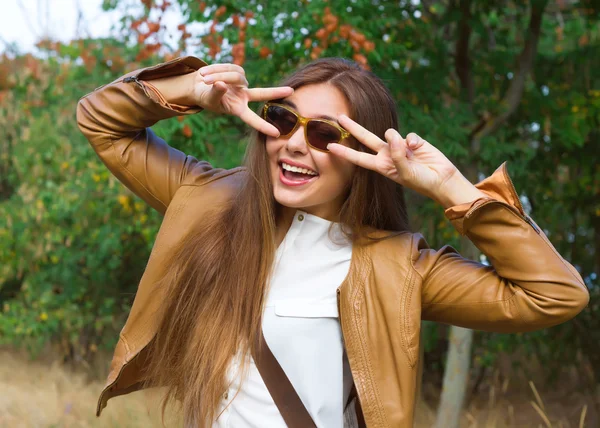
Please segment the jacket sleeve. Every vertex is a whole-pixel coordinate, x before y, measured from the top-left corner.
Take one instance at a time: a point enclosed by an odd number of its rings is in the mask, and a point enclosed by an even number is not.
[[[189,107],[169,104],[155,87],[149,82],[153,79],[190,73],[207,64],[195,57],[181,57],[168,62],[129,73],[113,82],[99,88],[82,98],[77,105],[77,122],[80,129],[104,164],[129,189],[158,211],[164,214],[175,193],[188,174],[192,171],[208,176],[217,171],[207,162],[201,162],[169,146],[149,128],[160,120],[182,115],[194,114],[202,110],[198,107]]]
[[[445,214],[462,235],[466,235],[481,252],[487,256],[490,266],[463,258],[451,246],[445,246],[439,250],[430,249],[421,235],[416,234],[413,241],[413,266],[422,279],[422,318],[478,330],[508,333],[531,331],[559,324],[576,316],[589,302],[589,293],[581,277],[574,267],[561,257],[544,233],[530,217],[525,214],[504,162],[494,174],[475,186],[489,197],[446,209]]]

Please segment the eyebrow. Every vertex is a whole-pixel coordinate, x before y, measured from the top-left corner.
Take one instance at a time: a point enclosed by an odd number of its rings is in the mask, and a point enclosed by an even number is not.
[[[282,99],[278,100],[279,103],[288,105],[293,108],[297,110],[297,106],[292,102],[288,100],[284,99]],[[320,115],[315,117],[315,118],[326,119],[336,123],[338,123],[338,121],[332,117],[327,115]]]

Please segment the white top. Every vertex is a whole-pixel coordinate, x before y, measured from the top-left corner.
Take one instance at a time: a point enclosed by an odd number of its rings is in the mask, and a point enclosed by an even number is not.
[[[276,253],[273,273],[263,318],[263,331],[266,342],[318,427],[335,428],[344,426],[343,413],[352,385],[352,378],[343,345],[337,305],[337,289],[348,274],[352,250],[351,243],[341,234],[339,224],[333,224],[332,235],[328,233],[332,222],[297,210],[292,224]],[[233,361],[229,371],[230,386],[222,401],[220,409],[221,414],[213,424],[213,428],[240,428],[245,427],[268,428],[285,428],[286,424],[267,389],[250,355],[245,356],[249,362],[248,376],[243,383],[237,371],[240,355]],[[241,390],[235,395],[241,381]]]

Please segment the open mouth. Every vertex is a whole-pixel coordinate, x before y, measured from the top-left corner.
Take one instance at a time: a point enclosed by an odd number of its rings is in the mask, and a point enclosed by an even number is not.
[[[279,162],[280,170],[280,177],[282,182],[287,185],[298,185],[305,184],[317,178],[320,175],[315,171],[310,169],[297,167],[297,166],[290,165],[284,162]]]

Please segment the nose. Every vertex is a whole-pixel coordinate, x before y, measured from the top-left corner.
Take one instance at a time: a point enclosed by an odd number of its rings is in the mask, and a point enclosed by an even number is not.
[[[304,128],[301,124],[296,130],[293,135],[288,138],[286,146],[287,150],[291,153],[306,154],[308,151],[308,147],[305,138]]]

